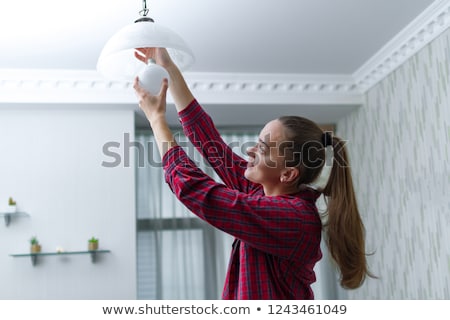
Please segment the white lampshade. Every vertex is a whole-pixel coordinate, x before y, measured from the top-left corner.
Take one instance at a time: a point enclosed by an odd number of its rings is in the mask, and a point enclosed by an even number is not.
[[[194,56],[191,50],[180,36],[171,30],[155,23],[151,18],[144,17],[139,19],[134,23],[123,28],[110,38],[104,47],[97,62],[97,70],[106,77],[110,79],[132,81],[145,66],[143,62],[137,59],[134,54],[136,48],[155,47],[161,47],[166,48],[175,64],[183,71],[193,64],[194,60]]]

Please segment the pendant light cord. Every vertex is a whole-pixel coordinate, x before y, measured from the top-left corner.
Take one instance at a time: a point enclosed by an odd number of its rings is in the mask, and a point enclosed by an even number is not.
[[[149,11],[149,8],[148,10],[146,0],[143,0],[143,8],[139,13],[142,15],[140,16],[146,17]]]

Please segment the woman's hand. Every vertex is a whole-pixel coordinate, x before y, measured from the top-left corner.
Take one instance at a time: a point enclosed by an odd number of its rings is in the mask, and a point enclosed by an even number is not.
[[[133,87],[139,99],[139,105],[145,114],[147,118],[152,126],[157,121],[163,119],[165,120],[166,110],[166,97],[168,86],[168,80],[166,79],[163,80],[159,94],[155,96],[151,94],[139,85],[139,80],[136,76]]]
[[[170,86],[171,94],[173,98],[178,112],[184,110],[194,99],[193,95],[190,90],[183,76],[177,66],[172,60],[166,48],[136,48],[135,57],[139,60],[147,64],[149,59],[154,59],[156,63],[166,69],[169,74],[170,80]]]
[[[156,63],[167,69],[168,68],[172,66],[174,64],[166,48],[136,48],[135,55],[136,58],[146,64],[148,64],[148,60],[151,59],[155,60]]]

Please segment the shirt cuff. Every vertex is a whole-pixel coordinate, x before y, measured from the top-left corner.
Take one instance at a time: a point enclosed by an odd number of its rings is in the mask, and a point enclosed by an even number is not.
[[[167,173],[175,169],[178,164],[183,163],[188,159],[187,155],[184,151],[181,146],[174,146],[165,153],[162,159],[163,170],[164,169]]]
[[[191,102],[188,106],[178,113],[179,118],[183,126],[189,126],[197,121],[202,115],[204,111],[196,99],[195,99],[191,101]]]

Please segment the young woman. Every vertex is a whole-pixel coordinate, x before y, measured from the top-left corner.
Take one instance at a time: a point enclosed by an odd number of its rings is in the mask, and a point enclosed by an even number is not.
[[[358,211],[344,144],[340,139],[322,131],[314,122],[301,117],[282,117],[267,123],[260,133],[258,142],[248,150],[248,161],[237,156],[222,140],[212,121],[193,96],[181,74],[165,49],[146,48],[136,50],[136,57],[145,62],[151,58],[167,70],[170,77],[170,83],[165,79],[158,95],[154,96],[143,89],[136,78],[134,85],[140,105],[151,125],[163,162],[166,181],[178,199],[199,217],[215,227],[235,237],[223,292],[222,299],[314,299],[311,284],[316,281],[313,269],[322,256],[320,248],[322,228],[325,227],[328,248],[341,273],[341,285],[346,288],[358,288],[369,274],[366,261],[364,234],[364,227]],[[174,99],[185,134],[214,168],[224,183],[219,183],[203,173],[177,144],[166,120],[166,93],[169,86]],[[323,225],[315,202],[322,193],[328,198],[328,209],[327,222]]]

